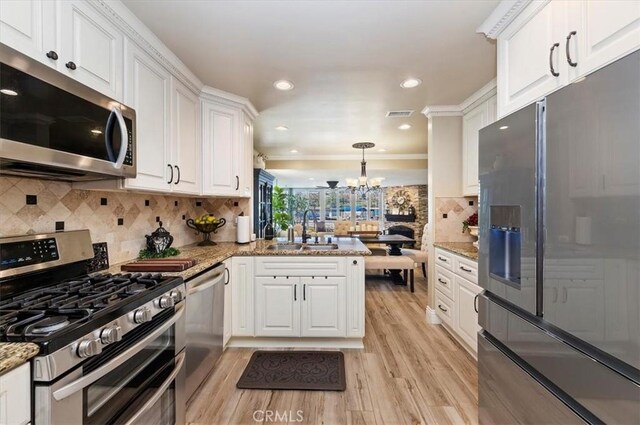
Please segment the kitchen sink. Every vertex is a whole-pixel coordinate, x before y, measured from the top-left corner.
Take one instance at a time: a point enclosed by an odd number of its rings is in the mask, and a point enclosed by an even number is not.
[[[299,250],[301,249],[303,245],[299,243],[277,243],[267,247],[268,250],[286,250],[290,251],[295,250]]]
[[[331,243],[333,244],[312,244],[306,245],[302,248],[305,250],[316,251],[336,250],[340,247],[336,244]]]

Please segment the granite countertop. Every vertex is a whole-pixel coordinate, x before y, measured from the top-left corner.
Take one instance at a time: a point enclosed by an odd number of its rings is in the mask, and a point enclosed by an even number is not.
[[[462,256],[470,259],[476,261],[478,260],[478,249],[470,242],[435,242],[434,246],[451,252]]]
[[[25,363],[35,356],[39,353],[39,348],[36,344],[30,343],[0,343],[0,374],[6,373],[12,369]]]
[[[268,249],[269,246],[278,243],[286,243],[286,239],[280,238],[269,241],[265,240],[259,240],[246,244],[238,244],[234,242],[217,242],[217,245],[204,247],[193,245],[179,247],[180,255],[171,258],[188,258],[196,260],[196,265],[182,272],[161,272],[167,276],[179,276],[186,280],[218,263],[223,261],[233,256],[359,256],[370,255],[371,251],[357,238],[349,238],[333,237],[332,242],[338,245],[338,249],[322,251],[306,250],[278,250]],[[121,273],[121,266],[134,260],[130,260],[125,262],[114,264],[107,270],[100,273]],[[321,239],[321,243],[326,242]]]

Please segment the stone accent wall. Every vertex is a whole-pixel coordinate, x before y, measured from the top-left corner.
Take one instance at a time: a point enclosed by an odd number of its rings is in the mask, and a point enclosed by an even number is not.
[[[385,213],[391,213],[391,209],[389,203],[394,194],[399,190],[404,190],[408,192],[411,198],[411,203],[416,210],[416,222],[393,222],[385,220],[384,225],[385,230],[394,225],[404,225],[411,228],[415,231],[416,249],[420,249],[423,229],[428,220],[427,212],[428,198],[428,190],[427,185],[412,185],[410,186],[402,186],[388,187],[384,189]]]
[[[435,242],[472,242],[476,239],[467,232],[462,233],[462,222],[471,215],[478,210],[478,197],[456,197],[454,198],[436,198],[435,201]]]
[[[236,237],[235,217],[243,211],[246,215],[251,215],[249,199],[195,198],[154,194],[94,191],[73,189],[71,183],[9,177],[0,177],[0,236],[6,236],[53,232],[60,226],[64,226],[64,230],[90,229],[92,242],[108,242],[110,262],[115,263],[135,258],[145,245],[145,234],[151,234],[158,226],[157,221],[162,221],[164,226],[174,237],[173,246],[178,247],[200,241],[202,237],[186,226],[185,220],[207,213],[212,213],[227,220],[227,224],[212,236],[215,241],[234,241]]]

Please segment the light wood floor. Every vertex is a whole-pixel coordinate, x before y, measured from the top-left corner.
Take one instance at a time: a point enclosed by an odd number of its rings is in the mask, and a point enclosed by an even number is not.
[[[366,298],[366,333],[364,350],[344,350],[347,379],[347,390],[343,392],[270,391],[264,390],[238,390],[235,386],[253,351],[249,349],[226,349],[216,368],[187,408],[187,422],[194,424],[244,424],[257,423],[253,418],[255,410],[288,412],[290,424],[295,422],[297,410],[303,411],[303,424],[419,424],[477,423],[477,368],[475,360],[440,327],[426,324],[425,309],[427,298],[426,281],[416,269],[416,291],[413,295],[406,287],[393,285],[386,279],[367,275]]]

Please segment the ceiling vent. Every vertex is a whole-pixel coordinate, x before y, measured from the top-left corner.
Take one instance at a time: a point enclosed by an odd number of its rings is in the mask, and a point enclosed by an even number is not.
[[[386,113],[386,117],[391,118],[405,118],[409,117],[413,114],[414,110],[398,110],[396,111],[389,111]]]

